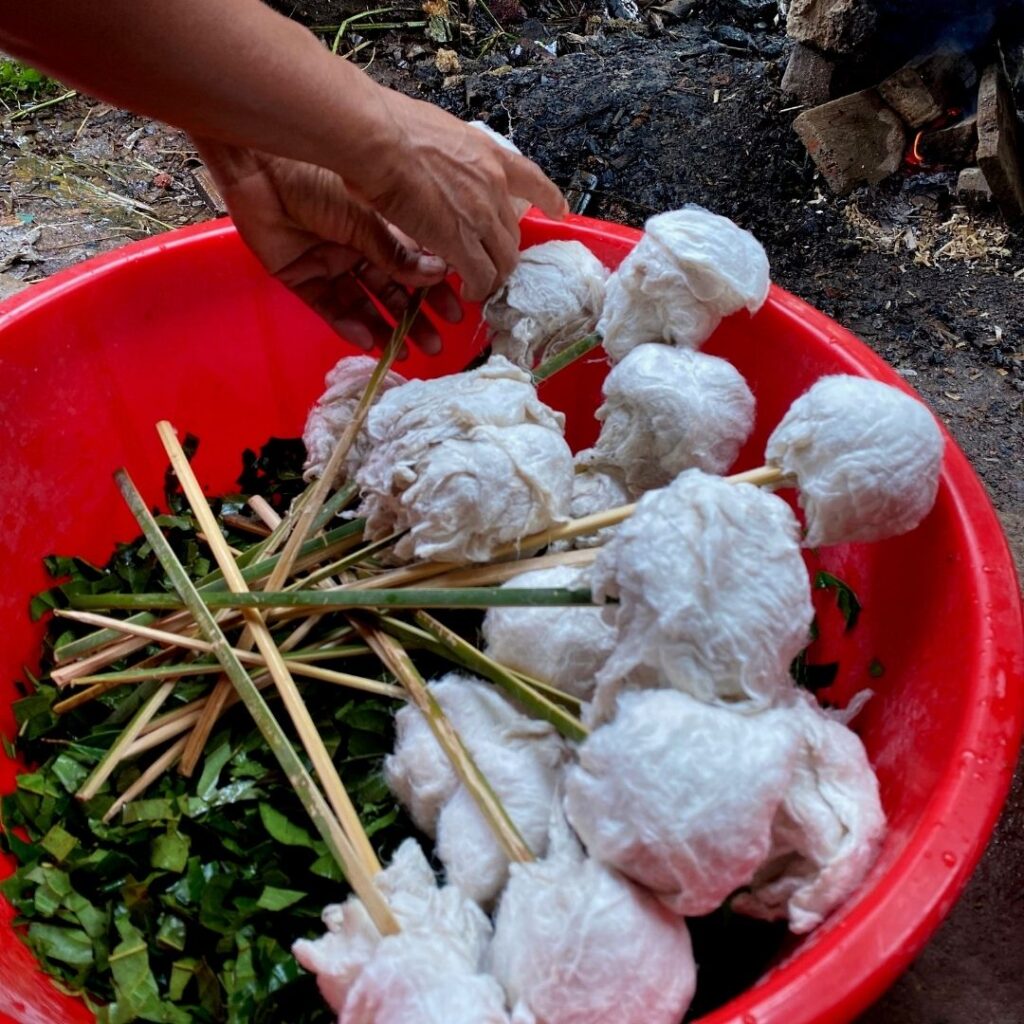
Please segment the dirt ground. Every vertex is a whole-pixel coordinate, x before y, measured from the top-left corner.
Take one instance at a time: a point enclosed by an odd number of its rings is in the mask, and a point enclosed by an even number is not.
[[[790,127],[794,115],[779,92],[787,45],[768,0],[676,1],[650,10],[643,24],[588,21],[584,16],[510,23],[481,58],[465,45],[458,66],[437,70],[436,46],[421,36],[381,34],[350,38],[377,79],[505,131],[561,185],[584,213],[637,225],[653,212],[695,202],[729,216],[754,232],[769,250],[775,280],[857,333],[919,389],[971,459],[1001,516],[1019,568],[1024,559],[1024,231],[1013,235],[995,212],[958,206],[949,174],[904,173],[877,188],[837,200],[820,182]],[[0,134],[0,298],[79,260],[137,237],[213,216],[193,180],[189,141],[176,132],[82,98],[73,97],[4,125]],[[917,962],[868,1014],[861,1024],[1021,1024],[1024,1009],[1024,786],[1020,775],[991,845],[961,902]]]

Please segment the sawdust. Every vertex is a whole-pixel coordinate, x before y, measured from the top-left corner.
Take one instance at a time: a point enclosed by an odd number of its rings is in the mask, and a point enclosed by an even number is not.
[[[857,242],[879,252],[897,255],[911,254],[914,262],[922,266],[933,267],[939,264],[960,262],[984,269],[1005,268],[1005,261],[1014,255],[1006,243],[1011,239],[1008,228],[989,217],[980,219],[965,208],[955,208],[948,216],[926,211],[918,214],[911,223],[885,223],[864,212],[854,199],[843,208],[842,215]]]

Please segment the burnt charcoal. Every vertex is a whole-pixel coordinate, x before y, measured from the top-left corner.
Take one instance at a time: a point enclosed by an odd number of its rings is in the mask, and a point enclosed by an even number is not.
[[[779,13],[778,0],[711,0],[703,5],[703,13],[708,20],[719,23],[738,24],[746,28],[753,28],[766,25],[772,22]]]
[[[807,45],[798,43],[793,46],[781,86],[784,94],[809,106],[816,106],[827,102],[832,96],[831,88],[835,70],[835,63],[827,57]]]
[[[756,44],[748,32],[733,25],[723,24],[715,27],[712,31],[714,38],[727,45],[741,49],[757,49]]]
[[[873,3],[868,0],[793,0],[787,18],[787,33],[795,40],[813,45],[826,52],[836,54],[848,54],[860,49],[874,34],[877,23],[877,12]]]
[[[874,90],[864,90],[816,107],[799,115],[792,125],[833,192],[846,195],[861,183],[876,184],[895,172],[901,166],[906,142],[906,135],[901,121]]]
[[[1002,212],[1008,219],[1015,220],[1024,216],[1024,177],[1022,173],[1019,123],[1009,87],[999,65],[993,64],[986,69],[982,76],[978,97],[977,125],[978,129],[978,164]]]
[[[977,117],[973,115],[950,126],[922,134],[917,144],[918,154],[926,165],[950,165],[961,166],[974,163],[977,151]]]

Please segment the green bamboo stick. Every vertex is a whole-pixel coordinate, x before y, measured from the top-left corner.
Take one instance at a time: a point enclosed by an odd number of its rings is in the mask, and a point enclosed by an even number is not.
[[[349,568],[353,567],[395,543],[406,531],[389,536],[364,546],[340,559],[317,568],[311,573],[285,588],[290,591],[306,589],[323,580],[340,573]]]
[[[576,341],[555,355],[545,360],[532,372],[533,381],[538,384],[548,379],[575,361],[601,345],[603,339],[601,335],[595,332]]]
[[[201,599],[208,609],[237,608],[355,609],[364,608],[429,608],[552,607],[594,605],[591,591],[584,589],[558,588],[496,588],[428,588],[424,589],[408,588],[369,590],[310,590],[242,593],[210,592],[201,594]],[[81,610],[146,609],[180,609],[186,605],[181,596],[169,593],[143,593],[139,594],[75,594],[70,599],[71,607]]]
[[[323,555],[342,543],[360,539],[365,525],[365,520],[355,520],[318,537],[309,539],[300,550],[300,559],[305,559],[315,554]],[[121,634],[114,630],[103,629],[70,641],[57,647],[54,652],[55,659],[61,664],[74,660],[120,638]],[[269,576],[280,556],[274,555],[243,567],[242,574],[247,582],[255,582]],[[199,580],[196,586],[201,594],[224,589],[223,576],[220,570],[216,570]],[[143,611],[127,620],[139,625],[151,625],[157,617]],[[238,559],[240,566],[243,559],[259,545],[253,545]]]
[[[280,725],[232,649],[223,633],[150,513],[143,498],[124,469],[114,474],[117,485],[166,573],[195,618],[260,731],[303,804],[311,821],[382,934],[395,934],[398,930],[398,925],[386,902],[357,856],[353,847]]]
[[[563,736],[575,742],[582,742],[590,733],[578,719],[569,714],[566,710],[540,694],[525,684],[512,672],[480,651],[455,632],[421,610],[414,615],[416,622],[445,646],[456,652],[467,666],[499,686],[515,699],[529,708],[541,719],[548,722]]]
[[[334,493],[325,503],[321,510],[314,519],[313,528],[314,532],[321,530],[335,515],[349,504],[357,496],[358,488],[354,482],[350,482]]]
[[[146,700],[84,782],[75,796],[82,802],[90,801],[97,793],[122,760],[124,753],[132,744],[170,696],[175,686],[174,680],[163,684]]]
[[[473,657],[468,657],[456,649],[443,643],[432,634],[409,623],[391,616],[378,614],[377,620],[385,631],[396,637],[407,649],[422,648],[457,665],[497,682],[490,674],[491,668]],[[582,702],[577,698],[547,683],[526,674],[495,663],[501,671],[511,674],[528,687],[554,704],[562,707],[572,716],[578,718],[582,708]],[[469,644],[473,653],[480,654],[479,649]]]

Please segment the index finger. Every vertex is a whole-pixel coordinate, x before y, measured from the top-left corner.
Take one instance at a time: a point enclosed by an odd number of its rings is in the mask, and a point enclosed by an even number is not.
[[[512,194],[527,200],[538,207],[552,219],[562,219],[569,211],[568,205],[558,186],[546,176],[537,164],[520,154],[504,150],[502,152],[509,189]]]

